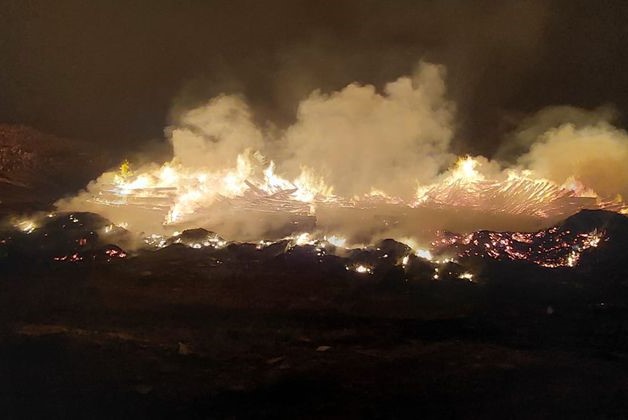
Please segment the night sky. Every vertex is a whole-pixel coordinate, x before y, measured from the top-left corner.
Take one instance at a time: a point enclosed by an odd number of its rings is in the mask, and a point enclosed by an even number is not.
[[[314,89],[335,90],[353,81],[381,86],[384,82],[411,72],[420,59],[447,65],[449,96],[458,103],[458,128],[454,146],[457,152],[492,154],[503,135],[519,118],[548,105],[568,104],[588,108],[612,103],[623,117],[618,124],[625,126],[628,104],[628,1],[422,1],[418,0],[262,1],[139,0],[135,1],[90,0],[0,0],[0,122],[27,124],[49,133],[124,149],[138,147],[151,139],[160,138],[173,110],[201,102],[221,92],[245,94],[261,121],[271,120],[281,126],[293,120],[297,102]]]

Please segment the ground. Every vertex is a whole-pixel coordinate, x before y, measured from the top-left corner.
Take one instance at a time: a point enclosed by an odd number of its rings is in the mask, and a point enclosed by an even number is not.
[[[170,256],[157,253],[114,263],[57,264],[6,269],[0,282],[0,405],[3,418],[174,418],[398,418],[402,417],[525,418],[624,418],[628,412],[628,348],[624,323],[626,312],[619,298],[600,302],[604,293],[581,293],[590,286],[571,285],[568,273],[556,279],[556,288],[512,287],[507,280],[485,284],[434,282],[416,284],[354,273],[342,273],[282,260],[246,264],[215,261],[191,254]]]

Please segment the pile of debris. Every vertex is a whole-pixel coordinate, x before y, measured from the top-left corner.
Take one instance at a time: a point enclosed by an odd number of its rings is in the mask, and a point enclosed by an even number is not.
[[[624,216],[616,213],[599,210],[584,210],[555,226],[532,233],[524,232],[502,232],[480,231],[462,235],[444,232],[433,244],[437,253],[454,253],[459,259],[472,258],[484,258],[498,260],[524,261],[550,268],[561,267],[572,267],[578,264],[583,255],[589,254],[592,249],[605,245],[611,238],[615,239],[614,244],[624,240],[624,234],[628,232],[628,219]]]
[[[306,234],[277,241],[261,241],[257,243],[229,242],[214,232],[203,229],[191,229],[166,237],[153,235],[145,239],[144,245],[138,249],[132,234],[94,213],[61,213],[33,219],[14,220],[0,232],[0,265],[19,266],[38,264],[105,262],[124,260],[129,254],[122,248],[133,247],[133,255],[142,260],[175,260],[180,262],[202,260],[233,268],[258,264],[295,270],[322,270],[331,275],[343,273],[381,280],[408,281],[453,281],[478,282],[482,277],[482,267],[492,262],[521,262],[540,268],[573,267],[584,263],[587,267],[616,265],[625,256],[628,233],[628,218],[620,214],[603,211],[583,211],[554,227],[533,233],[480,231],[464,235],[443,232],[432,250],[414,250],[406,244],[391,239],[387,239],[366,247],[348,248],[334,240],[312,239]]]
[[[126,230],[112,224],[106,219],[94,213],[60,213],[32,219],[14,220],[6,224],[0,232],[0,264],[5,264],[9,266],[34,265],[43,263],[56,262],[101,261],[107,262],[127,258],[127,253],[119,246],[130,242],[130,236]]]

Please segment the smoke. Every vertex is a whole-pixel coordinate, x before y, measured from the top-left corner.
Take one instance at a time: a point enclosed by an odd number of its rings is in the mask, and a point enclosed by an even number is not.
[[[401,78],[385,85],[382,93],[377,93],[375,86],[352,84],[337,92],[326,94],[316,91],[299,105],[296,123],[287,129],[280,143],[280,169],[284,169],[289,177],[294,178],[305,167],[322,176],[334,189],[337,194],[347,197],[369,193],[373,189],[408,198],[416,191],[417,183],[429,182],[451,158],[448,151],[453,132],[454,105],[445,97],[444,67],[422,62],[414,76]]]
[[[172,145],[174,157],[184,166],[190,168],[210,168],[214,170],[227,169],[234,166],[238,155],[248,150],[261,151],[264,145],[263,133],[253,123],[250,109],[244,100],[237,96],[221,95],[211,100],[205,105],[188,111],[182,114],[177,124],[165,131],[170,132],[170,141]]]
[[[532,145],[539,141],[546,132],[566,124],[570,124],[579,129],[604,123],[610,125],[618,118],[618,112],[610,105],[602,106],[592,110],[585,109],[567,105],[546,107],[533,114],[522,119],[514,131],[505,137],[495,155],[496,159],[509,164],[515,163],[518,158],[529,151]]]
[[[518,163],[531,170],[536,174],[561,184],[573,179],[582,183],[603,197],[612,198],[618,194],[628,197],[628,133],[614,127],[607,123],[601,122],[595,125],[578,128],[576,124],[565,124],[547,131],[540,136],[537,141],[530,147],[530,151],[518,158]]]
[[[217,171],[233,167],[238,156],[245,152],[258,152],[277,163],[277,174],[294,181],[305,170],[322,178],[339,195],[346,197],[360,196],[378,190],[410,199],[419,184],[429,182],[451,162],[453,157],[448,150],[454,131],[454,104],[446,98],[445,71],[443,66],[421,62],[412,76],[405,76],[386,84],[380,93],[375,86],[353,83],[336,92],[326,93],[316,90],[299,104],[295,122],[282,132],[257,126],[249,106],[242,97],[234,95],[221,95],[202,105],[182,113],[168,130],[175,160],[187,168],[200,168]]]
[[[574,181],[580,182],[605,199],[614,199],[618,193],[624,197],[628,192],[628,168],[625,163],[628,156],[628,134],[613,125],[619,116],[617,111],[612,105],[606,105],[593,109],[585,109],[567,105],[546,107],[523,119],[518,126],[502,143],[495,157],[504,167],[520,167],[532,171],[536,176],[546,178],[560,185]]]
[[[99,198],[110,192],[117,176],[116,171],[105,173],[77,197],[57,203],[59,209],[96,211],[116,223],[126,222],[134,232],[161,232],[165,214],[175,222],[181,211],[187,212],[186,224],[177,228],[204,226],[234,241],[281,237],[293,232],[318,230],[321,235],[337,234],[347,236],[354,242],[367,242],[388,237],[406,237],[424,245],[438,229],[465,232],[480,229],[505,230],[535,230],[556,222],[533,214],[481,210],[509,205],[507,197],[527,198],[526,186],[497,191],[493,205],[474,208],[415,208],[385,204],[363,209],[340,208],[337,204],[317,205],[312,218],[283,211],[264,211],[262,199],[247,200],[245,210],[236,200],[248,191],[245,182],[260,180],[285,191],[307,179],[318,191],[349,199],[380,192],[408,203],[417,198],[418,191],[433,195],[452,194],[474,200],[483,199],[491,195],[467,189],[460,177],[469,176],[484,180],[505,181],[516,171],[528,170],[530,177],[547,179],[557,185],[550,187],[542,186],[542,193],[576,182],[582,183],[605,199],[628,194],[628,134],[612,125],[617,113],[609,106],[588,110],[567,106],[545,108],[526,118],[508,135],[494,158],[477,156],[472,167],[455,169],[451,143],[456,133],[456,106],[448,96],[445,66],[420,61],[413,75],[400,77],[381,86],[353,83],[333,92],[313,91],[299,103],[294,123],[281,130],[271,123],[261,123],[243,96],[223,94],[186,111],[178,108],[178,118],[165,130],[172,146],[173,158],[166,168],[151,164],[134,169],[143,186],[145,182],[167,191],[176,185],[178,202],[165,210],[149,197],[138,195],[142,205],[130,206],[124,201],[104,206]],[[264,171],[272,160],[274,172]]]

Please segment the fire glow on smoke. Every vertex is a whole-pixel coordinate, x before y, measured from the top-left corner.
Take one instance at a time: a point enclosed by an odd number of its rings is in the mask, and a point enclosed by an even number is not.
[[[545,110],[527,121],[521,132],[505,150],[521,150],[504,161],[468,156],[457,158],[449,151],[455,128],[455,105],[446,96],[444,67],[420,62],[417,73],[386,84],[380,92],[374,86],[351,84],[339,91],[327,94],[316,91],[300,103],[294,124],[281,131],[258,127],[246,102],[239,96],[222,95],[179,116],[177,123],[168,129],[174,157],[163,165],[151,164],[133,168],[126,162],[117,170],[105,173],[77,197],[57,203],[61,211],[94,211],[142,236],[146,245],[163,246],[181,229],[204,227],[230,240],[266,243],[290,236],[300,246],[316,241],[340,248],[366,246],[388,237],[410,245],[418,257],[432,260],[445,243],[456,250],[455,255],[528,260],[543,266],[574,266],[581,252],[603,241],[604,232],[592,232],[583,237],[562,233],[551,246],[538,237],[547,227],[583,209],[604,209],[627,212],[621,194],[628,193],[628,135],[600,116],[598,123],[584,127],[567,118],[548,129],[536,130],[534,120],[547,121]],[[520,233],[496,233],[480,239],[480,229]],[[353,269],[366,274],[372,268],[359,264]],[[27,232],[32,227],[27,223],[20,227]],[[538,131],[536,137],[529,139],[529,133]]]

